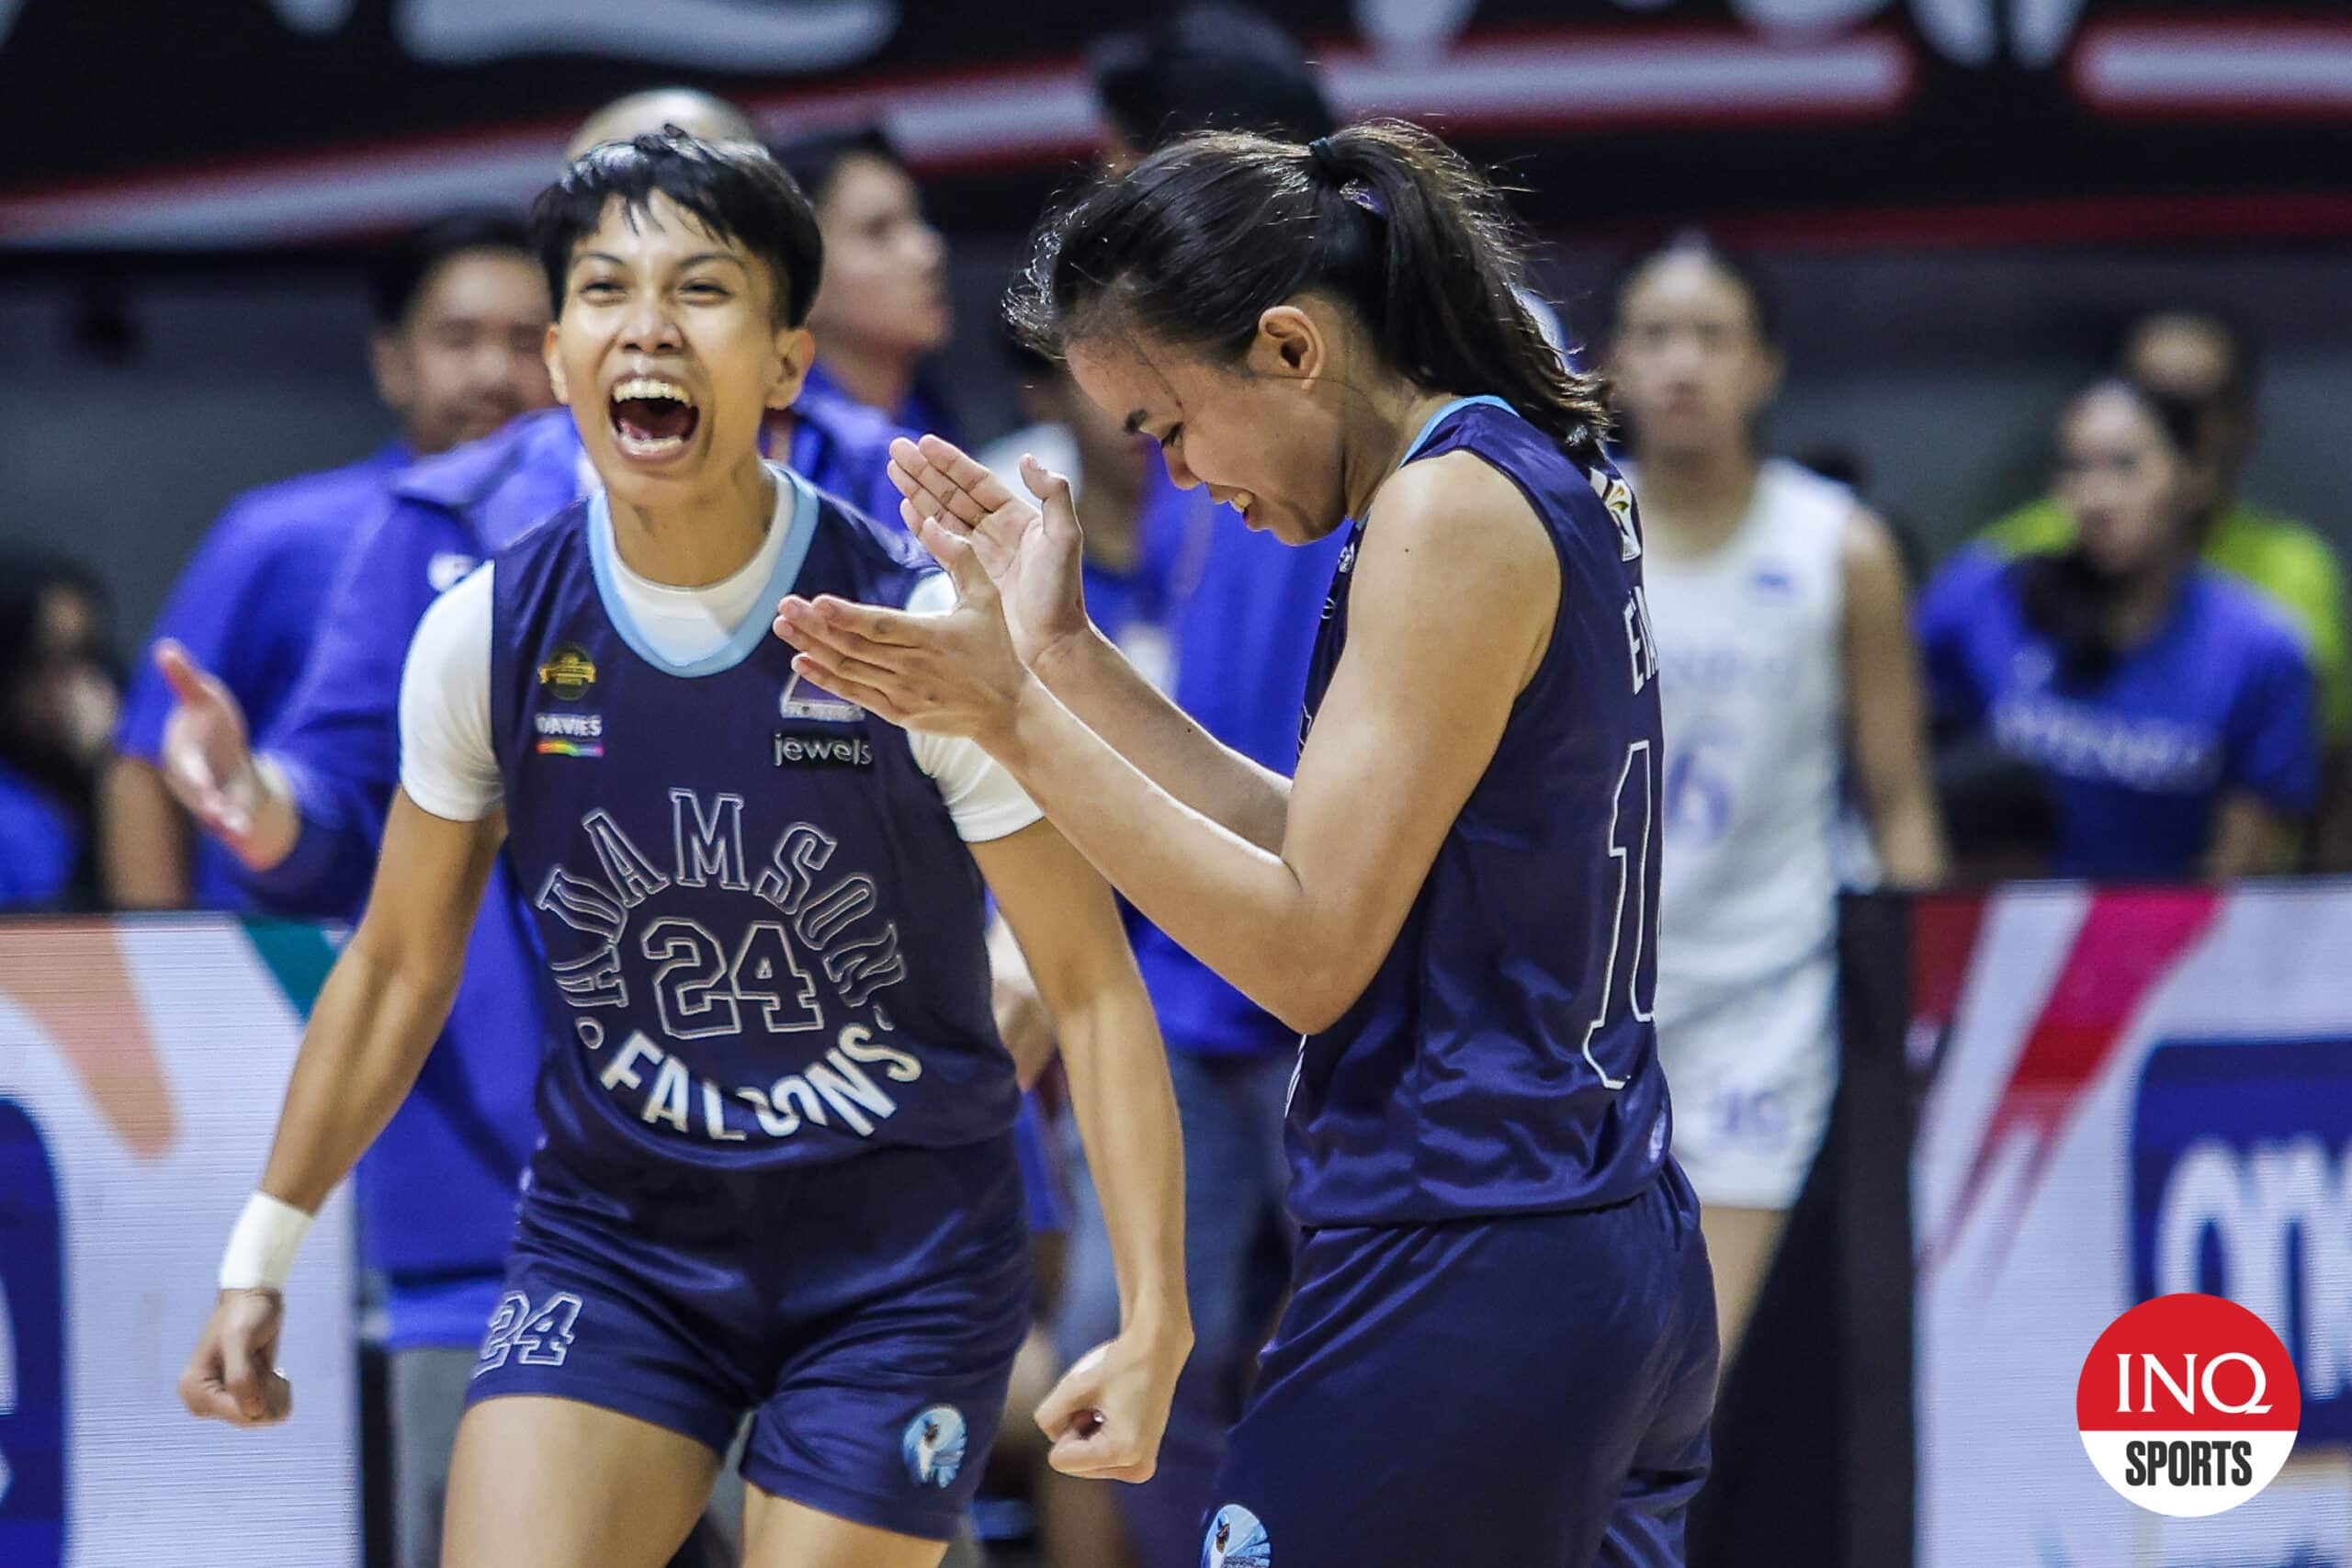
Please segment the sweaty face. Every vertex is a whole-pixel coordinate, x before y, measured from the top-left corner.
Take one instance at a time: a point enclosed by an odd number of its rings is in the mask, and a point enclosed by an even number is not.
[[[2124,391],[2103,388],[2078,400],[2066,415],[2061,430],[2058,491],[2077,522],[2082,548],[2090,564],[2105,576],[2128,577],[2161,561],[2185,540],[2192,502],[2190,471],[2150,412]]]
[[[1660,456],[1709,453],[1738,445],[1778,388],[1779,357],[1762,337],[1747,288],[1702,254],[1675,252],[1650,264],[1632,277],[1622,296],[1611,364],[1617,404],[1629,415],[1637,449]]]
[[[1236,505],[1250,527],[1269,531],[1287,544],[1304,544],[1329,534],[1346,520],[1340,425],[1315,398],[1312,382],[1271,372],[1264,336],[1237,366],[1220,365],[1136,333],[1120,333],[1080,341],[1070,347],[1069,367],[1082,391],[1114,420],[1160,444],[1170,476],[1182,487],[1205,485],[1216,502]]]
[[[797,393],[808,359],[808,333],[775,323],[768,265],[730,238],[715,237],[691,214],[657,192],[645,210],[631,214],[618,199],[608,204],[597,231],[575,244],[561,313],[547,338],[548,361],[560,398],[570,405],[592,462],[616,499],[639,505],[672,504],[721,489],[759,459],[758,438],[766,410],[787,406]]]
[[[861,152],[843,158],[830,182],[818,214],[825,249],[824,273],[809,324],[821,337],[912,355],[929,353],[945,343],[952,330],[944,241],[922,217],[916,187],[905,173],[885,157]]]
[[[405,320],[379,337],[377,361],[383,395],[401,415],[406,436],[420,454],[430,455],[489,434],[518,414],[548,404],[551,395],[541,351],[549,314],[545,277],[534,260],[519,251],[461,252],[438,265],[425,279]]]

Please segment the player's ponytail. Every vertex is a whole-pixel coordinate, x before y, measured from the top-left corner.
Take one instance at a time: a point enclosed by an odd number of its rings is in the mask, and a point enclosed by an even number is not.
[[[1306,146],[1243,134],[1206,133],[1172,143],[1121,178],[1093,186],[1047,217],[1035,239],[1030,265],[1007,301],[1007,315],[1026,341],[1051,354],[1092,333],[1128,326],[1223,359],[1237,358],[1253,339],[1261,311],[1303,293],[1321,292],[1351,309],[1393,368],[1428,390],[1500,396],[1582,461],[1597,457],[1607,422],[1600,379],[1573,370],[1547,340],[1520,294],[1522,243],[1499,193],[1432,134],[1400,121],[1352,126]]]

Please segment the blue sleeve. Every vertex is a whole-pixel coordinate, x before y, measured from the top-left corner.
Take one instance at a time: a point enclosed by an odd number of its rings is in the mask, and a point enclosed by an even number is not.
[[[147,656],[155,639],[169,637],[182,642],[198,663],[220,678],[249,715],[256,712],[284,661],[288,617],[311,615],[315,607],[268,592],[277,542],[264,517],[250,502],[240,501],[225,510],[190,559],[165,604],[132,674],[117,732],[117,747],[122,753],[153,764],[159,758],[163,729],[175,704],[170,689]],[[300,626],[293,640],[300,647]]]
[[[2223,770],[2224,786],[2250,793],[2281,815],[2299,817],[2310,813],[2318,794],[2320,737],[2314,700],[2314,677],[2300,647],[2283,634],[2275,642],[2267,641],[2254,662],[2231,716]]]
[[[430,558],[458,525],[432,509],[397,501],[356,541],[326,597],[312,652],[280,721],[260,742],[286,775],[300,815],[301,831],[292,851],[276,868],[243,874],[255,900],[275,912],[320,918],[352,918],[365,902],[398,773],[398,697],[405,655],[416,626],[436,595],[429,581]]]
[[[1965,731],[1983,724],[1986,698],[1970,661],[1970,630],[1992,607],[1990,600],[1998,590],[2002,563],[1989,552],[1972,547],[1948,563],[1922,592],[1915,610],[1915,632],[1920,646],[1929,713],[1938,729]]]

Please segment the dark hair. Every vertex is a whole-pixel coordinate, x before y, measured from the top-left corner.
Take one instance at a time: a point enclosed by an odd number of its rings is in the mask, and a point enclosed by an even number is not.
[[[2099,571],[2078,547],[2055,554],[2030,558],[2015,568],[2021,611],[2028,625],[2054,644],[2061,683],[2079,685],[2099,682],[2116,667],[2121,653],[2109,637],[2107,615],[2120,584]],[[2109,376],[2091,382],[2066,402],[2068,415],[2091,397],[2116,392],[2138,404],[2178,458],[2192,462],[2201,448],[2201,424],[2211,415],[2209,408],[2120,377]]]
[[[803,325],[821,276],[822,243],[811,205],[800,187],[767,151],[752,142],[706,142],[672,127],[626,141],[601,143],[577,159],[534,201],[530,221],[531,240],[548,276],[556,313],[561,315],[571,256],[579,242],[596,231],[611,201],[621,201],[632,223],[647,212],[657,192],[685,210],[714,238],[735,241],[767,264],[772,276],[775,319],[785,326]]]
[[[2062,843],[2063,827],[2046,774],[2034,764],[2003,750],[1989,735],[1979,730],[1939,748],[1934,758],[1935,792],[1951,856],[1961,866],[1990,864],[2014,873],[2018,868],[2007,863],[2024,860],[2034,873],[2047,870]]]
[[[842,164],[854,156],[874,156],[903,170],[907,160],[878,126],[863,127],[814,133],[775,145],[774,154],[815,207],[823,206]]]
[[[1227,3],[1187,4],[1147,28],[1102,39],[1089,52],[1088,63],[1102,107],[1126,140],[1147,152],[1183,135],[1212,130],[1253,130],[1303,141],[1332,133],[1338,123],[1301,46],[1274,22],[1254,10]]]
[[[384,253],[369,278],[372,316],[378,327],[394,328],[407,321],[427,282],[443,265],[461,255],[480,252],[509,252],[529,259],[534,254],[529,229],[519,214],[505,209],[472,209],[448,214],[409,231]]]
[[[1671,257],[1688,256],[1701,261],[1734,283],[1747,296],[1756,333],[1760,342],[1777,346],[1781,341],[1779,303],[1754,264],[1745,255],[1724,246],[1701,229],[1685,229],[1639,254],[1619,273],[1610,291],[1613,322],[1622,322],[1624,300],[1636,281],[1654,265]]]
[[[1352,126],[1308,147],[1244,133],[1203,133],[1170,144],[1119,178],[1098,182],[1046,217],[1033,241],[1031,261],[1006,300],[1007,318],[1029,343],[1050,355],[1108,327],[1133,327],[1228,363],[1247,349],[1264,310],[1311,290],[1332,298],[1361,319],[1390,367],[1427,390],[1498,394],[1584,462],[1597,457],[1607,422],[1600,379],[1570,369],[1514,291],[1522,273],[1520,234],[1498,192],[1434,135],[1399,120]]]

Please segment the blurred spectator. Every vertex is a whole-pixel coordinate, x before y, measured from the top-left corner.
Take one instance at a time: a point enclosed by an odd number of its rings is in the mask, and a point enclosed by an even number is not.
[[[1921,600],[1920,623],[1939,728],[1948,735],[1980,735],[2045,773],[2060,821],[2052,870],[2061,875],[2120,878],[2233,877],[2279,867],[2291,827],[2312,808],[2319,773],[2312,677],[2301,640],[2271,602],[2199,561],[2199,525],[2211,509],[2215,442],[2201,427],[2211,410],[2118,378],[2098,382],[2069,403],[2059,430],[2058,495],[2076,536],[2067,549],[2007,559],[1992,548],[1973,547],[1947,566]]]
[[[381,508],[390,483],[412,460],[490,434],[518,413],[552,400],[542,356],[548,309],[546,287],[518,216],[485,211],[454,215],[418,230],[385,254],[370,281],[375,330],[369,355],[379,396],[399,422],[400,434],[356,464],[252,491],[230,503],[184,571],[153,631],[220,682],[255,730],[266,729],[285,705],[314,639],[321,591],[361,525]],[[109,902],[121,908],[243,908],[248,901],[226,849],[198,838],[157,769],[174,694],[162,668],[144,659],[136,671],[106,786],[106,883]]]
[[[1339,124],[1302,47],[1270,18],[1249,7],[1209,1],[1180,6],[1146,28],[1102,39],[1090,49],[1087,60],[1105,123],[1104,163],[1114,170],[1126,168],[1169,140],[1205,130],[1259,130],[1302,142],[1330,133]]]
[[[800,139],[779,147],[776,153],[809,197],[817,211],[824,245],[823,276],[808,323],[818,341],[818,360],[808,373],[808,390],[815,394],[845,397],[910,430],[958,439],[953,412],[923,379],[924,362],[949,341],[953,328],[944,241],[923,217],[919,192],[898,152],[878,130],[867,129]],[[895,503],[881,516],[896,517]]]
[[[2196,521],[2205,562],[2256,589],[2276,604],[2302,637],[2318,682],[2318,708],[2324,743],[2331,752],[2325,817],[2316,836],[2315,856],[2327,870],[2352,867],[2352,792],[2344,777],[2352,735],[2352,652],[2342,573],[2333,547],[2320,532],[2302,523],[2262,509],[2238,495],[2238,480],[2255,441],[2258,367],[2254,346],[2242,331],[2221,316],[2195,310],[2168,310],[2143,317],[2126,332],[2118,367],[2134,381],[2195,406],[2199,415],[2202,462],[2213,472],[2213,497]],[[1983,541],[2005,555],[2061,552],[2075,542],[2076,527],[2062,496],[2052,494],[1986,526]]]
[[[1849,754],[1876,860],[1898,886],[1933,886],[1945,874],[1903,569],[1889,529],[1844,486],[1758,450],[1758,425],[1780,389],[1784,364],[1761,283],[1743,265],[1698,236],[1685,236],[1640,260],[1619,287],[1609,371],[1632,435],[1624,470],[1639,504],[1643,578],[1664,715],[1659,951],[1655,1012],[1660,1061],[1675,1091],[1675,1152],[1699,1196],[1718,1302],[1723,1354],[1728,1365],[1826,1130],[1837,1077],[1836,935],[1843,785]],[[1632,532],[1635,498],[1606,495]]]
[[[11,549],[0,555],[0,909],[87,908],[96,895],[92,824],[95,779],[117,716],[121,685],[113,663],[107,597],[95,575],[60,558]]]

